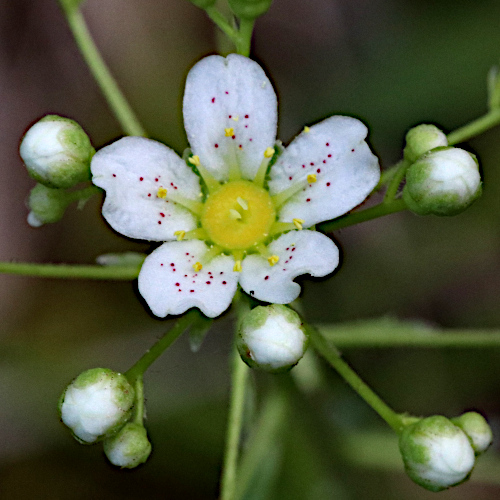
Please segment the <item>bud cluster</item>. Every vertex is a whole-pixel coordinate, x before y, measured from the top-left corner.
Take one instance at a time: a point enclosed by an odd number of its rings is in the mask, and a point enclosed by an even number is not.
[[[144,426],[140,423],[130,421],[133,415],[134,405],[137,404],[135,390],[124,375],[105,368],[95,368],[83,372],[66,387],[59,401],[59,411],[61,420],[72,432],[74,437],[82,444],[91,444],[102,441],[104,446],[104,452],[111,463],[120,467],[133,468],[146,461],[151,451],[151,446]]]

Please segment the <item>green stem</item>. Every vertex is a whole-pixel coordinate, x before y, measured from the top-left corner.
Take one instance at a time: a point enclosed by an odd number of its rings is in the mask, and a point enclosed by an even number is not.
[[[236,498],[237,476],[237,468],[239,452],[240,438],[243,421],[243,416],[245,397],[245,392],[249,370],[247,366],[241,359],[235,345],[233,346],[232,363],[231,392],[226,441],[221,481],[221,500],[233,500]],[[239,294],[234,298],[238,316],[238,326],[243,317],[250,308],[248,302]],[[237,331],[234,337],[236,339]]]
[[[135,382],[134,386],[135,390],[135,394],[134,415],[132,421],[137,424],[143,425],[144,413],[144,387],[142,375],[140,375],[135,378]]]
[[[89,186],[75,191],[68,192],[68,198],[70,201],[70,203],[76,201],[86,201],[96,194],[102,194],[102,189],[92,185]]]
[[[398,165],[397,169],[392,177],[389,182],[387,190],[385,194],[383,203],[386,204],[392,202],[395,198],[397,194],[399,187],[405,176],[407,170],[409,166],[409,162],[406,160],[402,160]]]
[[[466,141],[500,124],[500,109],[493,109],[481,117],[458,129],[448,134],[447,139],[450,146]]]
[[[197,311],[192,310],[177,320],[176,324],[133,365],[125,374],[128,379],[133,383],[144,374],[147,369],[162,355],[164,351],[174,343],[179,337],[196,319]]]
[[[221,31],[235,44],[238,37],[238,33],[236,29],[231,26],[223,14],[219,12],[215,6],[210,6],[205,9],[208,16]]]
[[[320,227],[323,232],[330,232],[383,216],[408,209],[402,198],[398,198],[369,208],[364,210],[347,214],[327,223],[323,223]]]
[[[126,134],[136,136],[146,136],[146,133],[124,96],[110,72],[100,54],[91,36],[81,13],[78,9],[62,8],[65,15],[78,47],[88,66],[98,84],[115,116]]]
[[[379,181],[373,192],[375,192],[379,191],[382,187],[391,182],[395,175],[398,171],[403,161],[404,160],[400,160],[400,161],[391,167],[390,167],[386,169],[381,172],[381,176]]]
[[[115,265],[111,266],[91,265],[44,264],[30,263],[4,262],[0,262],[0,273],[49,278],[69,278],[99,280],[134,280],[138,275],[142,264],[132,265]]]
[[[236,41],[236,45],[237,53],[244,56],[249,57],[251,48],[251,41],[255,19],[240,19],[240,24],[239,35]]]
[[[307,326],[312,344],[315,348],[359,395],[364,401],[376,411],[379,415],[395,432],[399,433],[404,426],[404,419],[389,407],[356,373],[342,358],[340,354],[335,347],[329,345],[317,330],[311,326]]]

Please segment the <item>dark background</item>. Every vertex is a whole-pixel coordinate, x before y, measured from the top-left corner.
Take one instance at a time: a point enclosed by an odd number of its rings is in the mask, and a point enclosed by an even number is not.
[[[232,324],[229,317],[218,321],[198,354],[191,353],[185,337],[146,373],[147,425],[154,449],[148,464],[135,471],[118,471],[106,463],[99,446],[85,447],[77,444],[57,420],[56,401],[64,386],[82,370],[99,365],[125,371],[172,323],[153,318],[138,299],[134,284],[46,280],[0,275],[0,492],[5,498],[76,499],[152,498],[207,499],[216,497],[224,434],[229,380],[228,357]],[[371,145],[386,169],[400,158],[405,131],[417,123],[430,122],[450,131],[486,112],[486,73],[500,58],[500,3],[496,1],[326,0],[276,0],[268,13],[256,23],[253,54],[272,78],[280,100],[280,137],[286,144],[302,127],[335,113],[355,115],[369,125]],[[304,282],[304,306],[309,320],[331,323],[390,315],[450,328],[498,328],[500,321],[499,129],[495,129],[465,145],[480,157],[484,180],[484,196],[465,213],[453,218],[418,217],[404,212],[335,233],[343,252],[343,266],[333,277],[320,283]],[[82,60],[55,0],[3,0],[0,4],[0,260],[91,263],[99,254],[124,250],[147,251],[148,245],[129,241],[112,232],[99,215],[100,201],[93,198],[81,212],[71,208],[62,222],[35,230],[27,226],[25,200],[32,185],[18,156],[19,141],[29,125],[48,112],[75,118],[87,131],[97,149],[122,133]],[[416,486],[403,474],[395,442],[378,418],[332,373],[325,374],[328,387],[302,397],[302,407],[322,416],[327,425],[320,430],[303,411],[291,410],[281,441],[281,452],[267,495],[256,484],[250,499],[430,499],[434,495]],[[217,50],[219,35],[204,13],[185,0],[88,0],[83,9],[93,36],[121,86],[151,136],[181,152],[187,145],[182,125],[181,102],[185,74],[198,59]],[[496,433],[500,434],[499,404],[500,350],[350,349],[344,353],[357,370],[395,409],[421,415],[441,413],[451,417],[473,407],[484,411]],[[487,467],[487,456],[482,469],[465,485],[439,495],[444,499],[497,499],[500,494],[500,466]],[[256,385],[269,386],[271,377],[258,376]],[[498,456],[498,445],[493,446],[488,458]]]

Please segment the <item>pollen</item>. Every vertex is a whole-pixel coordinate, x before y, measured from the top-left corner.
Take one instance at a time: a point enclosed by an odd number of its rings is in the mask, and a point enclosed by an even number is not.
[[[175,237],[176,235],[177,241],[182,241],[185,237],[186,232],[182,230],[181,230],[173,232]]]
[[[303,228],[302,224],[306,221],[302,219],[294,218],[292,221],[294,225],[298,230],[302,230]]]
[[[200,262],[196,262],[193,266],[193,269],[197,272],[201,271],[203,267],[201,263]]]
[[[268,260],[270,266],[273,266],[279,262],[279,256],[275,255],[271,255],[267,260]]]
[[[307,182],[309,183],[313,183],[317,182],[317,179],[316,174],[309,174],[307,177]]]
[[[225,131],[225,136],[228,137],[232,137],[234,134],[234,128],[226,128],[224,129]]]
[[[308,133],[310,132],[310,128],[307,126],[305,126],[303,130],[305,132],[303,133]]]
[[[200,164],[200,159],[198,155],[193,155],[195,156],[190,157],[188,161],[193,165],[195,166],[199,166]]]
[[[234,272],[241,272],[242,270],[242,268],[241,261],[239,260],[235,262],[233,269]]]
[[[275,152],[274,148],[270,147],[268,147],[264,152],[264,157],[267,158],[272,158]]]
[[[163,199],[165,199],[167,196],[167,189],[160,187],[157,192],[157,197]]]

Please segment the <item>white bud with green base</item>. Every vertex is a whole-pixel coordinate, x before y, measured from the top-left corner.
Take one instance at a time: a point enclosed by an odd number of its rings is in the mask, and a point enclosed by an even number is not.
[[[33,227],[39,227],[47,223],[53,223],[58,221],[63,217],[67,207],[73,201],[73,197],[63,189],[55,189],[47,187],[42,184],[38,184],[31,190],[27,204],[30,211],[27,218],[28,223]]]
[[[406,145],[404,149],[404,158],[411,164],[415,162],[419,157],[433,149],[440,147],[444,147],[448,146],[447,137],[440,129],[433,125],[429,124],[421,124],[409,130],[406,136]]]
[[[95,152],[87,135],[80,125],[73,120],[55,115],[48,115],[37,122],[28,130],[21,142],[20,153],[30,176],[38,182],[48,187],[55,188],[70,188],[81,182],[90,180],[90,161]]]
[[[139,423],[129,422],[113,436],[104,440],[103,445],[105,455],[112,464],[124,468],[134,468],[146,461],[151,453],[152,447],[148,439],[146,429]]]
[[[456,426],[460,427],[469,438],[476,455],[478,455],[486,451],[493,441],[493,434],[491,429],[484,417],[478,413],[474,412],[468,412],[458,417],[450,419]]]
[[[475,464],[475,454],[467,436],[459,427],[443,416],[432,416],[419,421],[406,427],[402,432],[399,439],[399,446],[407,474],[414,482],[431,491],[437,492],[459,484],[467,480]]]
[[[421,215],[432,214],[442,216],[455,215],[461,212],[471,205],[481,194],[482,190],[481,181],[478,164],[475,156],[460,148],[443,148],[434,150],[422,156],[410,166],[406,174],[406,184],[403,191],[403,198],[409,209],[414,212]]]
[[[134,390],[124,375],[105,368],[93,368],[82,373],[70,383],[63,393],[59,401],[59,410],[62,422],[70,428],[75,438],[83,444],[91,444],[108,436],[119,430],[130,418],[134,400]]]
[[[285,306],[277,304],[266,306],[259,306],[250,311],[244,318],[238,332],[237,345],[241,357],[250,367],[272,372],[280,372],[288,370],[298,363],[306,351],[309,339],[302,325],[302,321],[296,312]]]

